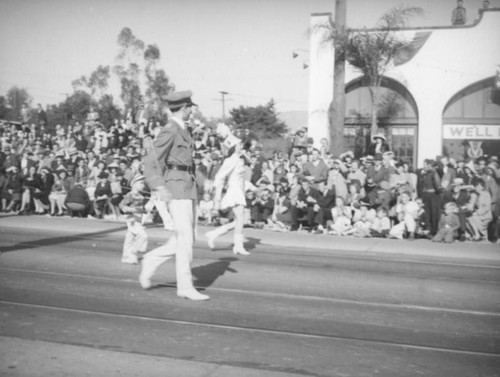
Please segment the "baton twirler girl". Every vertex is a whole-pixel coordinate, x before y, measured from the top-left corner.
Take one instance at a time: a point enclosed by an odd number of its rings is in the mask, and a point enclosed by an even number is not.
[[[211,231],[206,234],[208,245],[212,250],[215,246],[215,239],[219,236],[233,229],[234,229],[234,243],[233,254],[249,255],[250,253],[245,250],[243,243],[244,208],[246,204],[245,191],[245,172],[244,168],[246,160],[242,145],[242,141],[233,135],[227,125],[223,124],[218,124],[216,131],[217,135],[223,140],[223,146],[227,151],[227,155],[221,167],[217,173],[214,180],[215,194],[215,209],[219,209],[226,210],[231,209],[234,215],[234,220]],[[222,192],[225,185],[227,188],[224,197],[222,197]]]

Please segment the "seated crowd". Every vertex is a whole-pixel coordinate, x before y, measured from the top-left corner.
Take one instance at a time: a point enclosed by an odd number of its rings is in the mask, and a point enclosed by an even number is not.
[[[249,163],[246,167],[246,226],[283,231],[306,230],[313,233],[363,237],[388,237],[401,239],[428,238],[438,242],[451,242],[455,240],[498,240],[500,204],[498,158],[494,156],[465,161],[457,161],[444,157],[426,160],[423,168],[415,172],[408,162],[397,160],[385,143],[383,135],[376,135],[365,156],[357,159],[350,151],[338,157],[330,154],[323,142],[321,149],[314,149],[305,129],[300,129],[294,137],[288,152],[275,151],[270,158],[265,156],[257,138],[246,130],[236,130],[236,134],[244,140]],[[131,188],[142,175],[142,157],[145,152],[144,143],[148,135],[153,137],[162,125],[117,121],[108,128],[97,122],[65,128],[57,126],[52,134],[37,126],[19,128],[7,125],[0,127],[1,150],[0,155],[0,211],[12,214],[45,214],[53,216],[74,216],[117,219],[126,214],[132,196],[139,194]],[[198,187],[198,215],[201,222],[214,225],[228,220],[229,214],[214,210],[213,181],[223,159],[220,143],[211,129],[198,123],[193,125],[195,148],[194,162]],[[146,191],[144,201],[150,198]]]

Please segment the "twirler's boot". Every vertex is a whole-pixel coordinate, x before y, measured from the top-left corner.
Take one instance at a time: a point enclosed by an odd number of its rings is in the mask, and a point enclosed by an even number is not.
[[[214,249],[215,247],[215,242],[216,238],[226,233],[229,229],[229,227],[225,225],[224,225],[206,233],[205,235],[207,239],[208,247],[209,245],[210,249]]]
[[[233,253],[236,254],[245,255],[249,255],[251,254],[247,251],[245,249],[243,244],[244,238],[243,234],[235,234],[234,236],[234,240]]]

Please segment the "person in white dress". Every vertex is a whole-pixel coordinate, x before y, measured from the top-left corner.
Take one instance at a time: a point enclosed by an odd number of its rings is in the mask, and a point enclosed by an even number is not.
[[[216,238],[234,229],[233,241],[234,239],[233,254],[247,255],[251,254],[244,247],[244,237],[243,233],[244,217],[244,209],[246,204],[245,191],[245,157],[243,149],[242,141],[233,135],[228,127],[224,124],[219,124],[216,131],[217,135],[223,140],[223,146],[227,151],[227,156],[221,166],[214,179],[215,197],[214,195],[215,209],[232,210],[234,217],[233,221],[218,227],[212,231],[206,233],[207,241],[210,248],[214,249]],[[222,198],[222,193],[225,186],[227,190]]]

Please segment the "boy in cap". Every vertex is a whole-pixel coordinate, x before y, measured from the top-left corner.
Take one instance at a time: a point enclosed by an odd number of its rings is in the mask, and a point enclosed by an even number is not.
[[[186,124],[192,113],[192,106],[196,105],[191,101],[192,91],[187,91],[170,93],[166,98],[171,114],[169,121],[161,130],[153,142],[144,159],[144,171],[147,184],[156,194],[160,200],[166,202],[174,223],[174,234],[165,244],[145,254],[139,279],[141,286],[145,289],[151,288],[152,284],[151,280],[157,268],[175,255],[176,262],[177,296],[193,300],[209,300],[208,296],[197,291],[193,284],[191,268],[195,231],[197,189],[193,166],[193,159],[194,141]]]
[[[439,229],[436,235],[432,239],[433,242],[440,242],[451,243],[454,241],[457,234],[457,231],[460,227],[460,221],[457,214],[458,210],[457,204],[453,202],[448,202],[444,208],[444,214],[442,214],[439,223]]]
[[[123,246],[121,263],[138,264],[138,253],[146,251],[148,240],[147,234],[141,223],[141,219],[144,212],[144,206],[145,198],[142,192],[145,188],[144,177],[138,174],[131,182],[131,191],[125,195],[119,206],[122,211],[126,216],[127,230]]]

